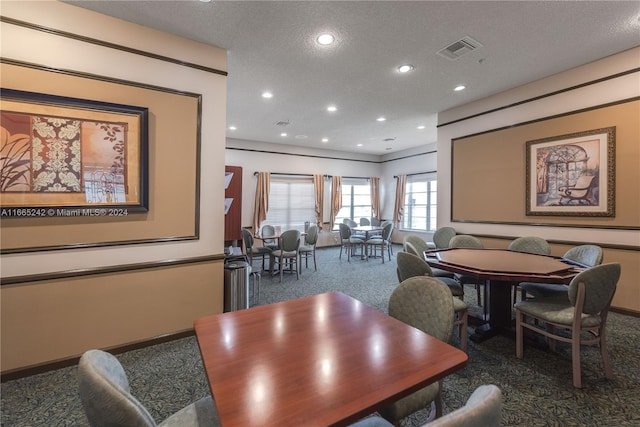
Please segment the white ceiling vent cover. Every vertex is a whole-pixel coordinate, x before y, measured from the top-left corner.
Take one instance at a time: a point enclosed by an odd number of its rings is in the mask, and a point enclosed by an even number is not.
[[[290,125],[290,121],[288,120],[282,120],[284,121],[279,121],[273,124],[276,126],[279,126],[284,127]]]
[[[453,43],[437,52],[438,54],[447,58],[451,60],[455,60],[464,55],[478,48],[482,47],[482,44],[468,35],[460,40]]]

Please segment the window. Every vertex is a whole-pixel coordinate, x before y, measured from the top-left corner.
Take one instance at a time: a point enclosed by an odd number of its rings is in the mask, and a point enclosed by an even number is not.
[[[276,177],[272,176],[270,184],[269,201],[269,208],[266,219],[263,223],[281,227],[282,231],[289,229],[296,229],[302,231],[305,229],[305,222],[312,224],[316,223],[314,187],[312,179],[308,177]]]
[[[342,207],[336,216],[335,223],[341,223],[345,217],[358,222],[361,217],[370,218],[372,214],[371,203],[371,193],[370,184],[368,179],[343,179],[342,186]]]
[[[402,219],[402,229],[422,231],[434,231],[437,227],[437,179],[433,176],[421,175],[407,177],[404,211]]]

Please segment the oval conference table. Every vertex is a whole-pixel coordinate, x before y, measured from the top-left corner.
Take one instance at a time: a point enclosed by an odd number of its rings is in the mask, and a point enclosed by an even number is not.
[[[448,249],[424,251],[424,259],[432,267],[481,279],[485,284],[485,304],[488,304],[488,321],[478,326],[469,338],[476,342],[480,342],[511,329],[512,317],[511,288],[521,282],[552,283],[561,285],[567,284],[580,272],[586,267],[558,257],[526,253],[500,249],[452,248]]]
[[[331,292],[308,297],[200,318],[193,322],[206,373],[222,426],[331,426],[348,425],[431,383],[435,382],[467,365],[467,354],[458,349],[342,293]]]

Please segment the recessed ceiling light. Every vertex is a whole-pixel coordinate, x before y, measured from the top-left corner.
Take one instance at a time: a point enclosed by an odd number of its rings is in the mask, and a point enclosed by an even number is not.
[[[322,45],[329,45],[333,43],[335,41],[335,37],[331,34],[325,33],[326,34],[322,34],[317,37],[317,42]]]
[[[404,64],[406,65],[402,65],[397,68],[398,72],[402,73],[406,73],[414,70],[415,68],[414,66],[409,64]]]
[[[461,91],[465,89],[467,87],[463,85],[459,85],[454,88],[454,91]]]
[[[380,117],[376,119],[378,122],[382,122],[386,121],[386,118],[384,117]]]
[[[333,112],[337,111],[337,107],[332,105],[327,107],[327,111],[332,112]]]
[[[235,126],[229,126],[229,127],[228,129],[233,131],[237,129]]]
[[[268,99],[273,97],[273,94],[270,92],[263,92],[262,95],[263,98],[267,98]]]
[[[364,144],[360,143],[356,145],[359,147],[362,147],[363,145]]]
[[[279,135],[282,137],[286,137],[287,135],[287,133],[284,133],[284,132]]]
[[[328,138],[322,138],[322,142],[324,143],[328,142]]]
[[[421,125],[416,128],[420,130],[426,129],[425,128],[425,126],[423,125]]]

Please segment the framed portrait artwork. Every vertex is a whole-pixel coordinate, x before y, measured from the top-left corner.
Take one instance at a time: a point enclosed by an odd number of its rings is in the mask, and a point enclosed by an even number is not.
[[[148,210],[148,112],[147,108],[13,90],[2,88],[1,92],[0,117],[1,146],[0,209],[3,217],[120,216]]]
[[[614,217],[615,210],[615,126],[531,141],[526,142],[526,215],[587,216]]]

